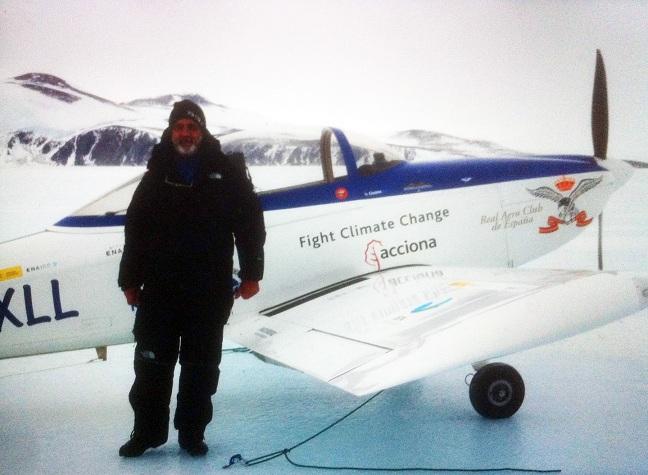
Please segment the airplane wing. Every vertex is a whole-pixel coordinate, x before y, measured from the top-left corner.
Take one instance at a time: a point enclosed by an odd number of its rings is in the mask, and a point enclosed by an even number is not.
[[[589,330],[634,313],[648,306],[648,277],[639,278],[625,273],[526,269],[439,268],[427,266],[408,266],[370,274],[343,281],[260,312],[234,317],[227,327],[227,337],[246,346],[265,359],[294,368],[356,395],[363,395],[408,382],[455,367],[485,361],[568,337]]]

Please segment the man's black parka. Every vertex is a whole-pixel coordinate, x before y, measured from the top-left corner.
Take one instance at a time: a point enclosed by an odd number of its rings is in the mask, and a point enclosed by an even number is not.
[[[240,154],[226,155],[222,152],[218,141],[206,132],[198,150],[196,172],[192,183],[185,183],[178,172],[177,160],[184,160],[175,152],[168,128],[159,144],[155,146],[148,164],[148,169],[135,192],[127,212],[125,231],[125,245],[120,267],[118,283],[121,289],[147,287],[200,294],[206,290],[232,293],[233,252],[235,243],[240,265],[239,277],[243,280],[259,281],[263,276],[263,245],[266,237],[261,206]]]

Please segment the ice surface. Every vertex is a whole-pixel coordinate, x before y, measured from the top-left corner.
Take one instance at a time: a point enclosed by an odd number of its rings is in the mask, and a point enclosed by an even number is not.
[[[299,463],[341,466],[471,468],[516,467],[536,469],[562,469],[564,473],[648,473],[648,312],[643,312],[595,331],[503,359],[523,373],[527,391],[523,408],[510,420],[492,421],[479,417],[469,404],[464,378],[471,368],[462,368],[388,390],[344,422],[290,453]],[[94,350],[89,350],[0,361],[0,474],[122,473],[190,473],[219,472],[235,452],[249,458],[294,445],[322,429],[364,401],[294,371],[264,364],[248,353],[225,353],[219,392],[214,398],[215,415],[206,435],[211,450],[204,459],[193,459],[179,450],[173,429],[168,444],[133,461],[119,458],[116,450],[129,437],[133,417],[126,397],[132,381],[132,345],[109,347],[107,362],[96,361]],[[28,230],[37,230],[65,215],[124,180],[115,169],[24,169],[3,169],[0,178],[0,241]],[[648,270],[648,173],[639,170],[627,185],[614,196],[605,214],[606,265],[610,268]],[[542,267],[594,268],[596,264],[596,232],[593,226],[568,245],[527,265]],[[291,466],[281,457],[251,468],[231,467],[230,473],[320,473]],[[121,169],[127,175],[141,171]]]

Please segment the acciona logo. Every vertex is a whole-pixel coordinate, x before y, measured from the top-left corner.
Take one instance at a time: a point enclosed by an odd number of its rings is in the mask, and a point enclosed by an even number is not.
[[[365,263],[378,269],[381,270],[383,266],[383,261],[389,259],[420,252],[436,248],[437,243],[435,238],[429,238],[418,241],[411,241],[406,240],[398,244],[392,246],[384,245],[382,241],[376,240],[372,240],[367,243],[364,254]]]

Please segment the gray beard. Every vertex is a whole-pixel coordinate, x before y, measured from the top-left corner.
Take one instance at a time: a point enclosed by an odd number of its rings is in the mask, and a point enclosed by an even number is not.
[[[182,156],[188,156],[192,155],[196,153],[198,149],[198,146],[194,144],[188,147],[184,147],[181,145],[175,145],[174,143],[174,147],[177,153]]]

